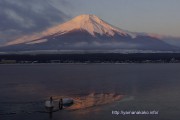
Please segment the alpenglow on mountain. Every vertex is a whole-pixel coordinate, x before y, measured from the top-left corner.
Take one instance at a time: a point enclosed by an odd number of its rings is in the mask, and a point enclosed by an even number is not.
[[[160,40],[159,38],[151,36],[152,35],[131,32],[124,30],[118,28],[111,25],[94,15],[81,15],[76,17],[71,20],[59,25],[57,25],[39,33],[38,33],[31,35],[23,36],[15,40],[13,40],[7,43],[2,47],[2,51],[29,51],[46,50],[44,51],[51,50],[60,50],[58,51],[65,50],[78,50],[89,51],[100,50],[104,51],[113,50],[141,50],[164,51],[174,51],[179,50],[178,48]]]

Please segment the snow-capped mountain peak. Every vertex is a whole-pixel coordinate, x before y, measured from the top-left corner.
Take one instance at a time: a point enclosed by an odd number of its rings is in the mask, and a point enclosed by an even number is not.
[[[130,50],[146,50],[175,51],[180,51],[180,49],[161,40],[161,36],[155,34],[141,33],[131,32],[117,28],[111,25],[94,15],[80,15],[62,24],[60,24],[45,30],[41,32],[36,34],[23,36],[19,38],[9,42],[1,48],[5,51],[12,50],[19,51],[23,51],[46,50],[84,50],[82,51],[91,50],[117,50],[121,49]]]
[[[114,36],[115,34],[124,35],[124,36],[126,35],[135,36],[135,34],[130,33],[124,30],[122,30],[118,28],[114,27],[97,17],[98,16],[92,15],[85,14],[78,16],[62,24],[57,25],[46,30],[40,33],[37,33],[33,35],[24,36],[17,39],[6,44],[7,46],[10,45],[18,44],[23,43],[28,43],[35,40],[40,40],[41,38],[45,39],[42,37],[53,35],[61,35],[65,34],[74,30],[79,30],[88,32],[90,35],[95,36],[96,36],[96,34],[104,35],[109,36]]]
[[[107,23],[97,17],[98,16],[92,15],[84,15],[86,14],[78,16],[71,20],[65,23],[54,28],[49,29],[48,32],[49,33],[57,33],[55,32],[63,33],[68,32],[74,30],[84,30],[91,34],[91,35],[95,36],[95,33],[101,34],[101,35],[105,34],[111,36],[113,36],[117,31],[120,34],[126,35],[126,32],[122,31],[119,29],[117,29],[113,27]]]

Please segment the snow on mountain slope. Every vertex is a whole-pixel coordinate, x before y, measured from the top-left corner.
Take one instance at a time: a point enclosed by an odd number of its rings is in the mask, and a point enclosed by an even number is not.
[[[54,35],[54,34],[58,35],[62,35],[74,30],[81,30],[86,31],[93,36],[96,36],[96,34],[104,35],[109,36],[113,36],[116,34],[123,35],[121,36],[126,36],[128,35],[132,37],[132,38],[136,37],[136,34],[134,33],[128,32],[112,26],[97,17],[98,16],[92,15],[81,15],[79,16],[78,16],[69,21],[64,23],[48,29],[40,33],[39,33],[32,35],[24,36],[20,38],[10,42],[5,45],[9,46],[7,45],[13,45],[22,43],[26,43],[37,40],[39,41],[38,43],[40,43],[40,41],[39,40],[44,37],[47,36]],[[32,42],[35,43],[37,42]],[[44,42],[43,40],[42,42]]]
[[[137,50],[164,51],[180,51],[180,49],[161,40],[162,36],[156,35],[157,34],[139,33],[131,32],[117,28],[113,26],[98,18],[97,16],[93,15],[80,15],[62,24],[57,25],[46,30],[42,32],[31,35],[24,36],[12,41],[8,42],[5,46],[1,47],[0,48],[1,51],[21,51],[50,50],[91,50],[105,50],[103,51],[112,50],[117,50],[121,49],[126,50]]]

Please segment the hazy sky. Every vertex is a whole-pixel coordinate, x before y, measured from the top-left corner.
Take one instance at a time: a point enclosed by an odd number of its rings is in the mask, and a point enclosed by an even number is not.
[[[51,26],[61,23],[74,17],[81,14],[94,14],[109,23],[123,29],[135,32],[139,32],[156,33],[164,35],[179,36],[180,38],[180,0],[0,0],[0,44],[4,41],[8,41],[15,38],[25,34],[29,34],[41,31]]]
[[[180,0],[67,0],[75,7],[68,13],[70,13],[74,16],[85,13],[89,14],[94,14],[98,16],[108,22],[123,29],[126,29],[131,31],[146,32],[163,34],[167,35],[180,36]]]

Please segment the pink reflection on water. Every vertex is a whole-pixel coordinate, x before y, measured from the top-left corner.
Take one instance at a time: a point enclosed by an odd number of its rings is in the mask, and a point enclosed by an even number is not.
[[[92,93],[84,96],[72,97],[68,97],[71,98],[74,100],[74,104],[71,106],[64,109],[67,110],[78,110],[90,108],[104,105],[108,104],[112,104],[113,103],[121,100],[125,96],[117,94],[113,93],[102,93],[98,94],[96,93]],[[58,96],[53,97],[56,99],[62,98],[64,97],[60,96],[62,97]]]

